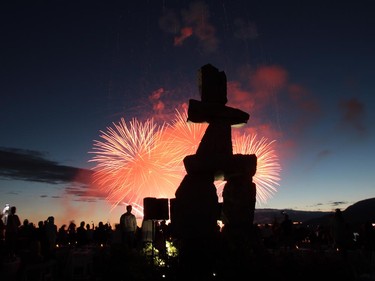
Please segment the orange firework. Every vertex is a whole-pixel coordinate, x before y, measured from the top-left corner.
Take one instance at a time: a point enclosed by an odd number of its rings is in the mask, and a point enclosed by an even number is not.
[[[101,131],[101,135],[102,141],[94,141],[94,145],[92,153],[96,155],[89,161],[97,163],[94,169],[94,180],[102,190],[108,194],[107,199],[114,207],[121,203],[129,203],[142,206],[144,197],[174,197],[175,189],[181,179],[181,175],[175,173],[177,168],[174,161],[173,151],[173,147],[169,147],[170,143],[163,138],[165,130],[165,125],[157,126],[151,118],[143,123],[135,119],[127,124],[122,118],[118,124],[113,123],[114,128],[108,127],[106,132]]]
[[[257,171],[253,179],[253,180],[257,187],[257,202],[264,203],[277,191],[278,182],[280,179],[279,175],[281,168],[276,154],[273,148],[275,141],[268,142],[266,138],[257,139],[257,135],[244,135],[233,134],[232,138],[233,150],[233,154],[255,154],[257,157]],[[194,123],[186,122],[187,118],[187,112],[181,113],[176,110],[176,118],[171,128],[170,137],[174,144],[180,151],[179,159],[183,159],[186,155],[195,154],[196,151],[208,125],[204,123]],[[222,192],[225,182],[223,181],[216,181],[215,184],[218,190],[219,200],[222,200]]]
[[[175,121],[174,119],[171,124],[166,131],[167,133],[167,138],[174,143],[179,155],[179,162],[186,156],[195,154],[200,143],[209,124],[203,123],[199,123],[187,122],[187,112],[181,113],[176,109]]]
[[[174,198],[176,190],[186,173],[183,164],[184,157],[195,153],[206,130],[208,124],[187,123],[187,112],[181,113],[176,110],[176,118],[170,124],[156,125],[152,118],[142,123],[134,119],[127,124],[123,119],[117,124],[113,123],[114,127],[107,128],[107,132],[101,132],[102,141],[94,141],[93,152],[95,156],[89,161],[97,163],[94,169],[94,178],[99,187],[108,194],[107,199],[114,207],[121,203],[130,203],[138,207],[143,207],[143,198],[147,197],[168,198]],[[256,135],[249,136],[245,135],[233,137],[233,153],[254,154],[258,157],[257,172],[254,178],[254,182],[257,186],[257,201],[264,202],[274,194],[278,185],[280,168],[277,157],[273,149],[274,141],[268,143],[266,139],[257,140]],[[220,201],[224,181],[215,181]]]
[[[257,140],[257,135],[251,135],[251,136],[243,134],[243,135],[234,137],[232,141],[233,147],[233,153],[244,154],[255,154],[257,157],[257,168],[256,173],[253,178],[254,183],[256,184],[257,190],[257,201],[263,203],[264,203],[277,191],[276,187],[280,179],[279,175],[281,168],[279,163],[278,158],[273,148],[275,141],[267,142],[267,138],[262,138],[259,140]]]

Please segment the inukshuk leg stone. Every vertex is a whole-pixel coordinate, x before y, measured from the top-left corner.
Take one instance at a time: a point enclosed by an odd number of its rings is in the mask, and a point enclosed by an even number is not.
[[[233,155],[231,131],[231,126],[248,123],[249,114],[237,109],[226,106],[227,100],[226,75],[208,63],[199,69],[199,86],[201,101],[189,99],[188,121],[198,123],[204,122],[209,124],[198,148],[195,155],[189,155],[184,158],[184,164],[187,174],[182,181],[176,192],[173,222],[175,233],[181,242],[180,251],[181,264],[184,268],[184,274],[191,275],[197,273],[211,273],[219,250],[217,221],[219,217],[219,208],[217,192],[214,183],[216,175],[222,174],[227,181],[223,196],[223,210],[227,232],[227,239],[235,238],[239,229],[243,232],[242,236],[246,236],[247,231],[253,220],[255,204],[255,186],[251,179],[256,169],[256,155]]]

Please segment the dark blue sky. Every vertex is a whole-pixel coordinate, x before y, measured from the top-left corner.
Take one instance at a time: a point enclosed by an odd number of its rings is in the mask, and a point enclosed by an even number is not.
[[[178,106],[192,98],[198,98],[197,70],[209,62],[226,73],[229,85],[228,99],[233,105],[250,113],[248,127],[259,136],[275,140],[282,170],[278,191],[265,207],[325,210],[350,204],[375,195],[373,166],[375,154],[373,121],[375,105],[374,67],[375,57],[375,19],[372,13],[372,1],[143,1],[37,1],[14,1],[0,4],[0,146],[4,171],[0,176],[0,205],[9,202],[19,206],[19,213],[30,211],[37,205],[49,210],[58,204],[62,210],[67,207],[64,199],[70,180],[65,173],[66,169],[88,169],[92,167],[90,151],[101,130],[124,117],[129,120],[134,117],[144,119],[154,116],[159,121],[168,120]],[[19,177],[28,168],[8,169],[5,152],[16,151],[26,158],[40,156],[39,160],[61,168],[62,176],[57,183],[44,173],[40,175],[41,182]],[[158,101],[150,98],[157,90],[162,93]],[[98,213],[107,212],[101,199]],[[164,105],[163,110],[155,110],[156,102]]]

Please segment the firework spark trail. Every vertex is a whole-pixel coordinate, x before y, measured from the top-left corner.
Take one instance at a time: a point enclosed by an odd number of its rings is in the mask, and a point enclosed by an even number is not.
[[[280,179],[279,175],[281,168],[279,163],[278,158],[272,146],[275,141],[267,142],[267,138],[261,138],[259,141],[256,134],[250,136],[244,134],[240,136],[235,136],[232,141],[233,145],[233,153],[240,154],[255,154],[257,157],[257,168],[256,173],[253,178],[253,180],[257,187],[257,202],[264,203],[277,191],[278,182]]]
[[[267,142],[267,139],[262,138],[258,141],[256,133],[250,136],[245,134],[241,135],[234,133],[232,135],[233,153],[246,155],[253,154],[257,155],[257,171],[253,178],[253,180],[257,187],[257,202],[264,203],[277,191],[276,185],[278,185],[280,168],[277,155],[273,149],[273,145],[275,141]],[[208,125],[203,123],[187,123],[187,112],[181,113],[177,110],[176,117],[173,124],[173,134],[171,134],[171,138],[173,138],[174,145],[181,148],[181,154],[180,159],[183,159],[187,155],[195,154],[196,151]],[[225,182],[223,181],[216,181],[215,184],[218,190],[219,200],[222,200],[222,192]]]
[[[173,142],[175,147],[178,148],[180,156],[180,161],[186,156],[195,154],[207,128],[208,124],[203,123],[199,123],[187,122],[187,112],[182,113],[176,109],[175,119],[171,123],[168,139]]]
[[[143,197],[174,197],[174,193],[181,177],[175,173],[174,159],[172,151],[169,147],[170,144],[162,138],[165,129],[165,125],[157,126],[152,119],[148,120],[143,123],[134,119],[127,125],[123,118],[119,124],[113,123],[114,128],[108,127],[106,133],[102,131],[100,136],[104,141],[94,141],[94,145],[92,153],[96,155],[89,161],[97,163],[94,169],[94,181],[108,194],[107,199],[114,207],[123,202],[143,205]]]
[[[128,203],[138,206],[143,206],[143,198],[147,197],[168,198],[174,198],[174,194],[186,173],[183,164],[184,156],[195,154],[208,124],[187,123],[187,112],[181,113],[176,110],[176,118],[169,124],[156,125],[151,118],[143,123],[134,119],[127,125],[123,118],[119,124],[113,123],[114,128],[109,127],[106,132],[101,132],[102,141],[94,141],[94,147],[92,153],[96,155],[89,161],[97,163],[94,169],[94,178],[96,183],[108,194],[107,199],[114,207],[121,203]],[[277,157],[272,147],[274,142],[269,142],[264,138],[258,141],[256,134],[252,136],[233,134],[233,153],[246,154],[255,154],[257,158],[257,171],[253,179],[257,187],[257,201],[265,202],[276,192],[279,179],[280,166]],[[222,188],[226,182],[216,180],[215,185],[218,191],[219,200],[222,200]]]

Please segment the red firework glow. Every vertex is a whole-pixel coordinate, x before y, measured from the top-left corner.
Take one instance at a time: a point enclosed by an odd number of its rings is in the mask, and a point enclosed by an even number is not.
[[[142,208],[144,197],[169,198],[174,198],[176,190],[186,173],[182,161],[184,157],[195,153],[208,125],[187,122],[187,113],[182,114],[176,110],[175,120],[169,124],[157,125],[152,118],[144,122],[140,122],[134,119],[127,124],[123,118],[118,124],[113,123],[113,127],[108,127],[106,132],[101,131],[101,141],[95,140],[92,153],[95,154],[89,162],[97,162],[94,168],[94,180],[101,190],[107,194],[107,201],[114,207],[120,204],[125,203],[134,205],[137,209]],[[273,148],[274,141],[268,142],[264,138],[257,140],[257,135],[237,135],[233,134],[233,153],[255,154],[258,160],[256,174],[253,179],[257,187],[257,202],[266,202],[276,191],[278,186],[280,167],[277,156]],[[218,190],[219,202],[222,198],[221,193],[225,182],[216,180],[215,184]]]

